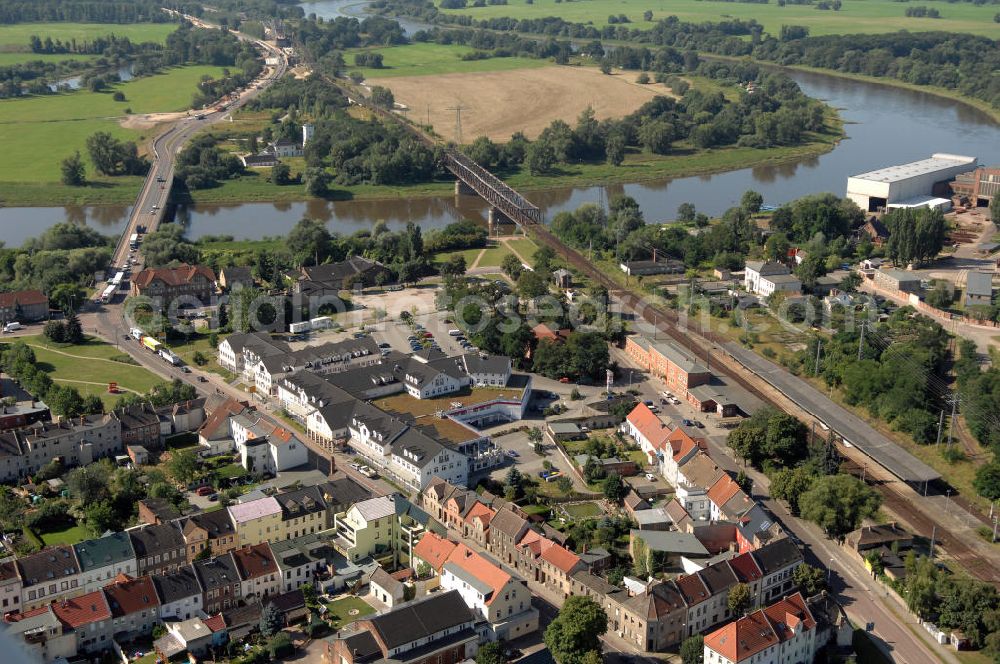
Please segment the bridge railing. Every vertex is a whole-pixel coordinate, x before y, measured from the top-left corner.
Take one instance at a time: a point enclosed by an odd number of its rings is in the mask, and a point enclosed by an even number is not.
[[[540,224],[542,220],[541,211],[515,190],[471,159],[456,150],[449,150],[447,154],[448,164],[458,178],[464,182],[492,205],[516,222]]]

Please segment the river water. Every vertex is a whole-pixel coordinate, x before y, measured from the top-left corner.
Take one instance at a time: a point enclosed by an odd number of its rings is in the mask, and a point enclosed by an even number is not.
[[[938,151],[975,156],[987,164],[1000,161],[1000,126],[982,112],[958,102],[919,92],[814,73],[789,72],[808,95],[819,98],[839,109],[846,124],[847,137],[832,151],[819,157],[711,175],[628,184],[552,189],[528,192],[527,197],[545,211],[547,218],[562,210],[572,210],[584,202],[602,202],[621,192],[636,198],[649,221],[671,220],[681,202],[693,202],[698,210],[715,216],[736,203],[747,188],[761,192],[767,204],[776,205],[807,194],[830,191],[843,196],[848,176],[880,167],[921,159]],[[412,221],[428,229],[442,226],[462,217],[485,221],[486,205],[474,196],[445,196],[428,198],[270,204],[260,203],[225,206],[202,205],[178,211],[178,221],[185,223],[192,240],[205,235],[231,235],[238,239],[251,239],[284,234],[303,217],[322,219],[332,231],[345,234],[370,227],[382,219],[393,229]],[[91,225],[101,232],[114,235],[124,229],[129,207],[0,208],[0,240],[13,247],[50,226],[66,219]],[[306,4],[307,13],[326,7],[348,12],[351,0],[318,0]]]

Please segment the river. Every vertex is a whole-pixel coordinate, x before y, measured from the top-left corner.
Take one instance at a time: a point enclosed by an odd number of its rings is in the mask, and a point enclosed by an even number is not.
[[[843,196],[848,175],[928,157],[936,151],[972,155],[987,163],[995,162],[1000,148],[1000,126],[987,115],[960,102],[920,92],[815,73],[789,72],[807,94],[823,100],[842,111],[847,137],[834,150],[822,156],[711,175],[599,187],[560,188],[529,192],[527,197],[544,210],[547,217],[587,202],[604,202],[616,193],[625,193],[637,199],[648,221],[672,220],[679,204],[693,202],[698,210],[714,216],[737,203],[744,190],[753,189],[762,193],[767,204],[776,205],[807,194],[829,191]],[[283,234],[305,216],[324,220],[332,232],[351,233],[383,220],[394,229],[412,221],[430,229],[463,217],[485,221],[486,204],[474,197],[441,196],[432,198],[271,204],[257,203],[227,206],[198,206],[178,211],[179,220],[185,223],[192,240],[205,235],[231,235],[238,239],[252,239]],[[107,234],[117,234],[124,228],[129,207],[0,208],[0,240],[14,247],[45,228],[65,219],[86,223]],[[322,6],[344,9],[350,0],[318,0],[306,4],[316,11]]]

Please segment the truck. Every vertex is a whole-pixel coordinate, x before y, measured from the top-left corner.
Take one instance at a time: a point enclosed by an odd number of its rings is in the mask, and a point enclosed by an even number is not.
[[[132,249],[136,249],[139,243],[138,234],[133,232],[130,237],[130,246]]]
[[[143,346],[147,348],[153,352],[158,352],[160,347],[162,346],[161,342],[149,336],[143,336],[140,340]]]
[[[114,295],[118,288],[118,284],[110,283],[104,290],[101,295],[100,300],[102,304],[106,304],[110,303],[114,296]]]
[[[139,328],[134,327],[130,329],[130,334],[132,338],[138,341],[143,337],[143,331]]]
[[[289,328],[290,333],[294,334],[298,334],[309,331],[313,328],[311,322],[307,321],[295,323],[290,323]]]
[[[159,353],[160,357],[174,366],[179,366],[181,363],[181,359],[170,350],[165,348],[158,351],[158,355]]]
[[[22,329],[22,325],[18,322],[14,321],[13,322],[9,322],[5,324],[3,328],[3,332],[6,333],[17,331]]]

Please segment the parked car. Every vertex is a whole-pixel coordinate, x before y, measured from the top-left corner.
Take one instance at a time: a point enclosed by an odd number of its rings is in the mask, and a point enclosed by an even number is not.
[[[682,425],[687,426],[695,426],[693,421],[685,418],[686,419],[682,419]]]
[[[190,367],[186,366],[181,366],[180,368],[183,373],[191,373],[191,371]]]
[[[559,379],[559,381],[560,383],[567,384],[571,382],[569,378],[567,377],[563,377]]]
[[[217,493],[213,493],[208,496],[208,500],[212,502],[218,501],[219,499],[219,494]]]
[[[197,496],[206,496],[210,495],[214,493],[214,489],[209,485],[199,487],[195,492]]]
[[[519,453],[514,450],[508,450],[505,450],[505,454],[509,457],[513,458],[517,458],[519,457]]]
[[[647,480],[651,482],[655,482],[656,480],[656,476],[651,473],[645,473],[645,476]]]

